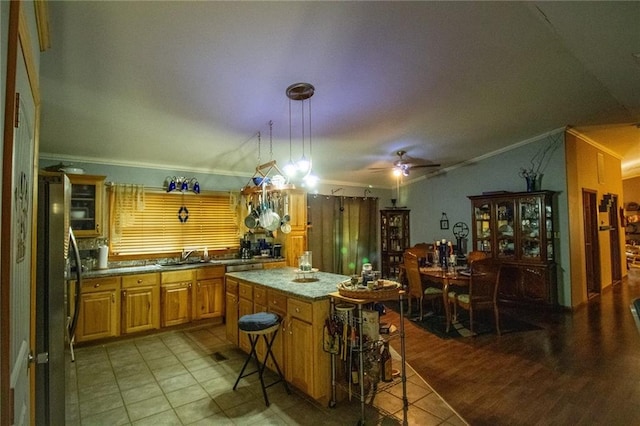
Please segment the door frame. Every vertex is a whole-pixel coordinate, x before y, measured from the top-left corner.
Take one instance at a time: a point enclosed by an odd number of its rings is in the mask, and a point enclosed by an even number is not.
[[[622,254],[620,242],[620,235],[621,223],[618,215],[619,211],[619,204],[618,202],[619,198],[617,194],[609,194],[611,197],[611,202],[609,209],[610,238],[611,276],[612,284],[617,284],[621,282],[622,278]]]
[[[33,49],[30,28],[37,28],[40,51],[44,51],[49,47],[48,12],[46,2],[34,2],[35,16],[29,15],[22,6],[25,2],[18,0],[9,2],[9,16],[7,28],[7,47],[6,66],[5,107],[3,120],[2,159],[2,210],[0,222],[3,229],[11,229],[14,220],[13,181],[14,169],[13,165],[16,147],[14,143],[15,133],[14,122],[18,103],[16,99],[18,68],[17,63],[19,56],[23,59],[34,107],[34,144],[30,180],[36,183],[29,188],[31,195],[30,205],[32,222],[26,225],[31,227],[31,240],[24,243],[31,245],[30,272],[30,297],[28,309],[30,313],[29,336],[29,344],[31,351],[35,346],[35,306],[37,217],[34,213],[37,207],[37,187],[39,140],[40,94],[38,79],[39,73],[34,57],[40,53]],[[0,238],[0,277],[3,284],[0,288],[0,396],[0,426],[13,424],[15,420],[14,397],[11,386],[12,340],[11,332],[15,307],[11,305],[13,274],[12,256],[13,244],[11,232],[3,232]],[[35,421],[35,367],[29,362],[28,374],[29,378],[29,420],[32,425]]]
[[[582,202],[584,218],[584,245],[583,245],[585,264],[585,280],[587,299],[601,294],[601,267],[599,254],[600,254],[598,230],[598,218],[597,191],[584,188],[582,190]]]

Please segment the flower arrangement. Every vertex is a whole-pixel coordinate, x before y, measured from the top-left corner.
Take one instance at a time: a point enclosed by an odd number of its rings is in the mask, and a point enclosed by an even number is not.
[[[550,160],[551,155],[560,144],[562,140],[562,132],[560,136],[551,140],[551,142],[544,146],[531,158],[530,162],[531,166],[527,168],[524,167],[520,168],[519,175],[527,181],[527,191],[537,190],[536,186],[539,186],[542,175]]]

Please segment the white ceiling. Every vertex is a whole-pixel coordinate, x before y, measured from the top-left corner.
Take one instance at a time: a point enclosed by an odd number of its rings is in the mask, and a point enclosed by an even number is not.
[[[640,174],[640,92],[640,2],[152,2],[53,2],[49,3],[52,47],[41,56],[42,113],[40,150],[44,158],[70,157],[77,161],[160,166],[170,169],[252,175],[257,163],[257,131],[262,132],[262,163],[269,160],[269,120],[273,121],[273,157],[282,167],[289,159],[289,102],[284,89],[296,82],[311,82],[317,90],[311,99],[313,163],[316,172],[324,182],[392,187],[395,183],[389,173],[369,169],[391,166],[396,150],[405,149],[411,157],[449,166],[570,125],[623,158],[623,175]],[[300,102],[293,102],[293,159],[301,156]]]

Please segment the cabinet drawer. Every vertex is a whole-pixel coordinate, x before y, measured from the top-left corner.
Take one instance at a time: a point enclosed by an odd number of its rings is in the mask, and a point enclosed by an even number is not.
[[[286,314],[287,306],[287,296],[279,292],[269,290],[268,295],[268,301],[267,305],[269,310],[278,312]]]
[[[88,280],[84,280],[82,283],[82,292],[84,293],[100,291],[111,290],[118,290],[120,283],[120,277],[114,277],[95,278]]]
[[[255,304],[259,305],[263,305],[265,306],[267,305],[266,300],[267,302],[267,290],[263,287],[254,287],[253,299]]]
[[[253,300],[253,285],[245,283],[239,283],[238,286],[238,291],[239,297],[249,300]]]
[[[196,277],[198,280],[203,279],[216,278],[223,277],[225,273],[225,268],[222,264],[218,266],[202,267],[196,269]]]
[[[161,283],[173,283],[187,281],[193,281],[193,270],[192,269],[188,270],[184,270],[161,272]]]
[[[302,301],[297,299],[289,298],[288,301],[288,315],[295,317],[307,322],[312,323],[312,303]]]
[[[238,292],[238,282],[228,277],[226,279],[226,292],[237,296]]]
[[[150,274],[144,274],[124,276],[122,278],[122,288],[129,288],[141,286],[154,286],[159,284],[159,276],[155,273]]]

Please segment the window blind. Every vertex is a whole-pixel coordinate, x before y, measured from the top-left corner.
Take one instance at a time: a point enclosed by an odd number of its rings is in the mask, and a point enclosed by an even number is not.
[[[127,215],[126,220],[121,220],[117,227],[118,233],[110,237],[110,252],[117,257],[179,253],[184,249],[202,249],[207,247],[209,251],[239,249],[239,232],[237,214],[228,194],[201,194],[197,195],[176,193],[152,192],[145,192],[144,210]],[[116,229],[117,208],[131,210],[126,204],[131,200],[115,203],[112,198],[110,213],[110,230]]]

